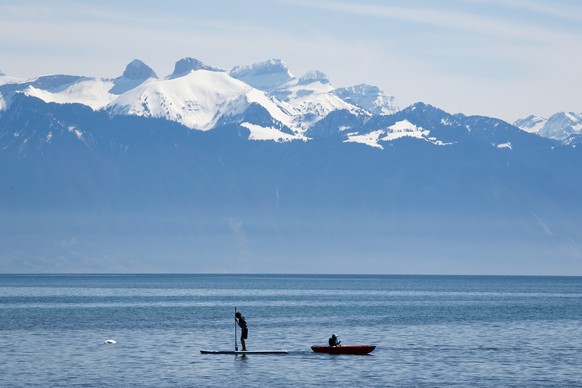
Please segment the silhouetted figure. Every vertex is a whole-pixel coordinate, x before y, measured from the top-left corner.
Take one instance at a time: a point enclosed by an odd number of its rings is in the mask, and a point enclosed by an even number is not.
[[[241,335],[240,339],[242,347],[242,351],[246,351],[246,341],[245,341],[248,337],[248,331],[247,324],[245,319],[242,315],[238,310],[235,314],[235,319],[241,329]]]

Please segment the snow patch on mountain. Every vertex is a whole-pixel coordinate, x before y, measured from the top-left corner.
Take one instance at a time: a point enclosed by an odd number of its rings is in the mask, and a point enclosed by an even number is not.
[[[270,97],[265,93],[259,90],[253,88],[244,95],[249,103],[256,103],[266,109],[271,116],[273,118],[294,131],[299,131],[294,122],[294,118],[297,114],[293,107],[285,103]]]
[[[566,146],[569,146],[576,149],[577,145],[582,145],[582,134],[578,135],[572,135],[562,140],[561,143]]]
[[[377,130],[365,134],[351,133],[348,134],[348,138],[343,142],[347,143],[351,142],[364,144],[376,148],[383,149],[383,146],[379,144],[380,136],[385,134],[385,130]]]
[[[104,108],[118,97],[109,91],[115,86],[114,80],[94,79],[87,79],[69,86],[63,90],[57,92],[53,92],[35,87],[31,85],[26,88],[23,93],[30,96],[38,98],[46,102],[50,102],[62,104],[71,103],[79,103],[90,107],[94,110],[98,110]]]
[[[84,141],[84,135],[82,131],[77,128],[73,126],[69,126],[67,129],[70,133],[74,134],[79,140]]]
[[[264,127],[259,125],[253,124],[246,122],[244,122],[240,125],[250,130],[249,140],[253,140],[262,141],[269,140],[277,142],[287,142],[297,140],[301,140],[305,141],[308,139],[306,137],[299,135],[294,135],[282,132],[276,128],[270,127]]]
[[[409,137],[426,141],[439,146],[450,145],[453,143],[445,142],[439,140],[435,137],[430,136],[430,131],[417,126],[413,124],[408,120],[404,119],[384,129],[375,130],[365,134],[355,133],[348,134],[348,139],[343,142],[355,142],[365,144],[377,148],[384,149],[380,142],[391,142],[402,138]]]
[[[411,123],[407,119],[400,121],[389,127],[385,131],[386,135],[380,140],[387,141],[393,141],[405,137],[411,137],[421,139],[426,139],[430,133],[430,131],[426,130]]]

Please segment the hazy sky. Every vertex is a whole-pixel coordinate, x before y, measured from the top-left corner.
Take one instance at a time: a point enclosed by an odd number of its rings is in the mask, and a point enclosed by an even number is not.
[[[225,0],[203,1],[176,0],[154,1],[0,0],[0,70],[11,76],[27,78],[47,74],[68,74],[107,77],[115,77],[121,74],[127,63],[136,58],[143,60],[162,77],[172,72],[175,61],[184,57],[194,57],[210,65],[225,68],[276,58],[282,58],[297,77],[313,69],[324,71],[336,87],[366,83],[375,85],[396,98],[401,108],[420,100],[454,113],[478,114],[498,117],[510,121],[532,114],[547,116],[558,111],[582,112],[582,2],[575,0],[442,0],[438,1],[322,0]]]

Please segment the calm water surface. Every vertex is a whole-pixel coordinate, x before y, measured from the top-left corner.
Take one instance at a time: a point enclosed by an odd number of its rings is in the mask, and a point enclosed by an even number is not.
[[[119,387],[332,386],[404,386],[449,387],[549,386],[568,387],[582,386],[582,277],[364,276],[232,275],[0,275],[0,387]],[[238,357],[227,355],[200,355],[200,349],[232,350],[234,346],[234,306],[243,312],[249,325],[248,349],[286,349],[290,354]],[[378,347],[370,356],[334,356],[312,353],[310,345],[325,343],[332,332],[337,332],[344,344],[372,344]],[[104,345],[105,339],[116,339],[117,345]]]

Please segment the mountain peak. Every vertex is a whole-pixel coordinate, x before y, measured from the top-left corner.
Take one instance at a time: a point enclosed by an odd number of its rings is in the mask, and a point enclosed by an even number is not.
[[[234,78],[238,79],[258,89],[265,91],[270,91],[275,90],[282,85],[294,79],[287,66],[281,59],[271,59],[269,60],[249,65],[237,66],[230,70],[229,74]]]
[[[420,111],[426,113],[430,112],[431,113],[437,113],[448,114],[448,113],[436,107],[426,103],[422,102],[417,102],[404,109],[405,112],[409,112]]]
[[[199,60],[190,57],[186,57],[179,60],[175,63],[174,71],[169,78],[176,78],[186,74],[192,71],[200,70],[219,71],[223,70],[209,66]]]
[[[532,133],[538,133],[540,129],[544,126],[547,121],[546,118],[534,115],[527,116],[528,117],[516,120],[513,125],[527,132]]]
[[[394,97],[385,95],[381,89],[375,86],[366,84],[361,84],[350,87],[339,88],[334,91],[334,94],[349,103],[364,109],[373,114],[381,114],[379,115],[391,114],[399,110]]]
[[[329,84],[329,80],[327,76],[323,72],[316,70],[312,71],[309,71],[299,78],[298,84],[301,85],[306,85],[310,84],[314,82],[319,82],[323,84]]]
[[[573,112],[559,112],[551,116],[550,116],[544,126],[539,130],[538,134],[542,136],[560,140],[564,139],[573,134],[580,134],[582,131],[582,114],[577,114]]]
[[[242,76],[246,75],[250,73],[255,74],[287,73],[289,73],[289,70],[285,62],[280,59],[274,58],[276,59],[270,59],[262,62],[254,63],[249,65],[235,66],[230,72],[232,76]]]
[[[567,138],[572,135],[578,135],[582,133],[582,113],[578,114],[573,112],[558,112],[547,118],[531,115],[522,119],[517,120],[512,124],[523,130],[530,133],[534,133],[540,136],[557,140],[562,140]]]
[[[139,59],[135,59],[127,65],[123,73],[122,77],[127,79],[134,80],[144,80],[150,78],[158,78],[156,74],[152,69]]]

